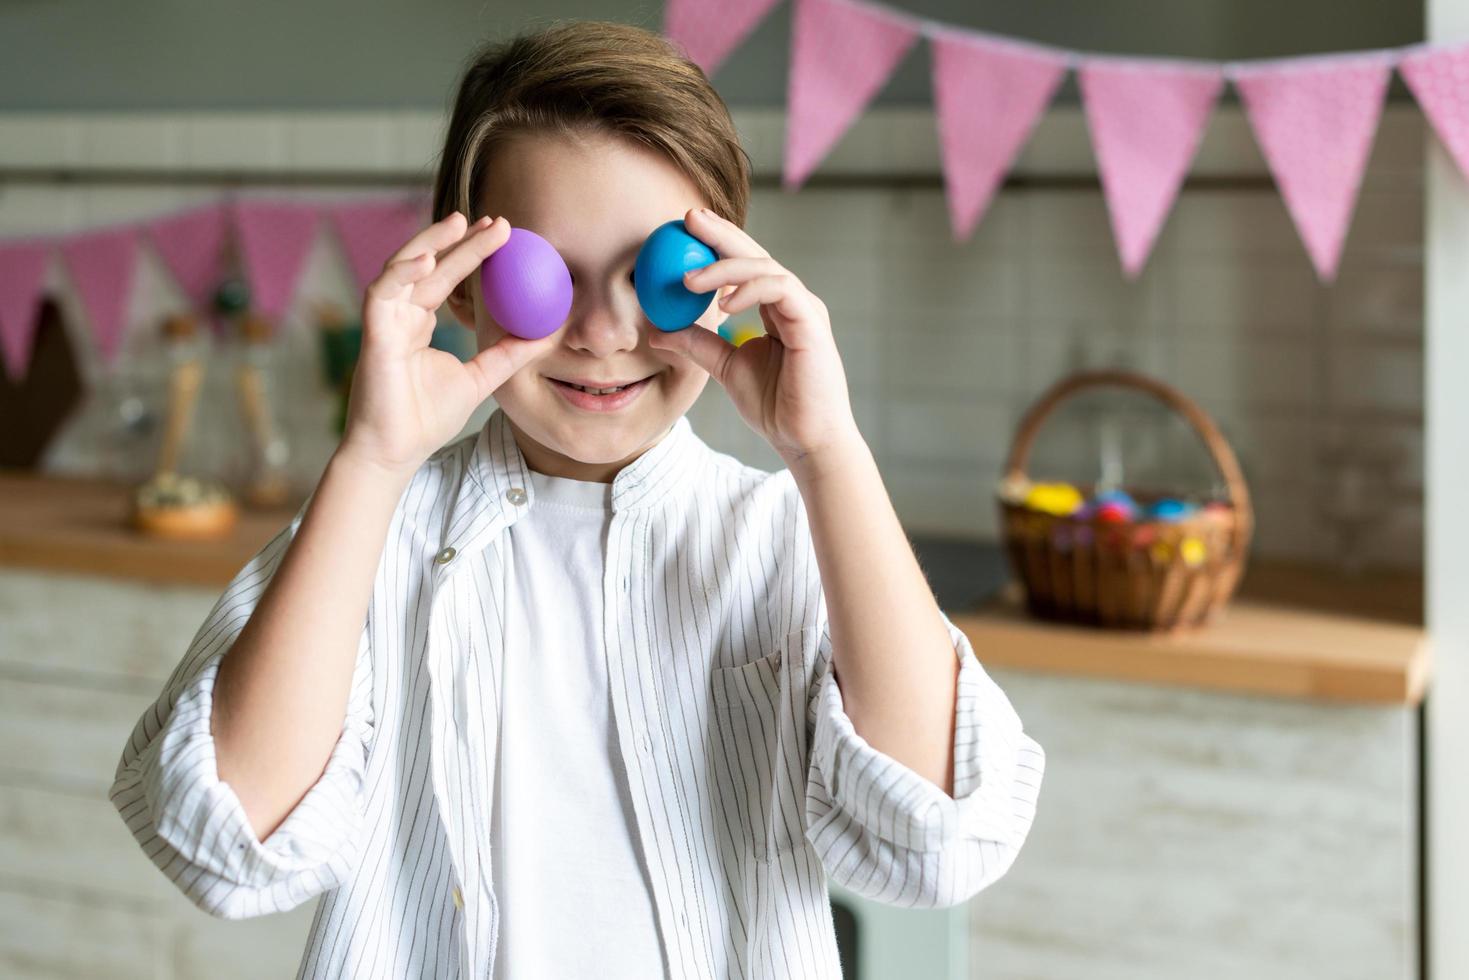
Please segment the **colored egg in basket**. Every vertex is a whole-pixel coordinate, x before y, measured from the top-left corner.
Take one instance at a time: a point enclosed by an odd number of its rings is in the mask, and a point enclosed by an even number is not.
[[[1244,568],[1254,525],[1249,490],[1232,449],[1212,420],[1187,395],[1158,380],[1126,370],[1085,371],[1063,378],[1041,394],[1020,420],[1004,467],[998,495],[1003,539],[1009,563],[1029,611],[1041,618],[1102,627],[1167,630],[1203,625],[1230,600]],[[1207,449],[1219,477],[1219,496],[1122,490],[1114,481],[1102,487],[1030,480],[1026,468],[1037,433],[1056,407],[1074,394],[1099,388],[1128,389],[1150,397],[1183,418]]]

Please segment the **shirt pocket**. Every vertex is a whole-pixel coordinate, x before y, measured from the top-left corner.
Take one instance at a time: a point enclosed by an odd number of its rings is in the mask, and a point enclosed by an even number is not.
[[[791,812],[795,789],[804,785],[804,775],[791,771],[796,748],[791,739],[791,714],[783,708],[791,700],[785,653],[779,650],[763,658],[741,665],[713,669],[711,679],[712,721],[715,732],[712,748],[712,763],[721,814],[734,840],[748,842],[757,861],[765,861],[795,845],[801,838],[798,815]]]

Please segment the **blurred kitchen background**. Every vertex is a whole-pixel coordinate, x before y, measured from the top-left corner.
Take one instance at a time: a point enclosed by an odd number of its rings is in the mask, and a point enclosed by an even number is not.
[[[791,11],[779,6],[714,75],[757,169],[749,232],[828,303],[860,424],[942,602],[963,624],[1050,759],[1034,833],[1010,874],[963,909],[896,913],[837,894],[850,977],[1017,978],[1388,978],[1469,976],[1469,939],[1453,935],[1468,847],[1449,830],[1423,832],[1469,816],[1460,778],[1435,777],[1427,759],[1453,758],[1458,724],[1423,712],[1424,694],[1463,699],[1454,663],[1467,632],[1453,600],[1469,539],[1454,499],[1466,475],[1454,449],[1469,410],[1452,389],[1464,349],[1465,194],[1459,177],[1400,78],[1394,77],[1334,284],[1318,280],[1232,89],[1227,89],[1142,276],[1123,277],[1074,76],[1067,78],[971,239],[955,244],[949,232],[926,45],[919,44],[800,191],[780,188]],[[156,254],[144,247],[115,360],[103,361],[67,267],[52,261],[29,375],[0,389],[0,975],[11,977],[269,977],[293,973],[313,905],[270,920],[220,923],[191,908],[139,851],[105,797],[124,738],[182,653],[225,581],[305,497],[335,444],[342,393],[342,351],[361,293],[326,221],[314,233],[299,285],[266,344],[202,327],[192,335],[204,372],[182,467],[235,485],[265,464],[284,486],[276,505],[247,512],[226,546],[148,544],[117,527],[128,487],[151,476],[164,440],[184,297]],[[660,4],[433,1],[393,7],[344,3],[218,5],[51,0],[0,4],[0,238],[67,233],[257,194],[340,201],[427,190],[452,82],[476,42],[568,16],[661,25]],[[993,610],[1007,578],[995,490],[1021,415],[1048,386],[1077,369],[1128,367],[1172,384],[1212,415],[1242,463],[1258,518],[1237,628],[1176,640],[1047,626]],[[1089,52],[1222,60],[1268,58],[1469,39],[1469,2],[1052,0],[1015,6],[900,0],[894,6],[937,21]],[[1140,398],[1078,398],[1048,422],[1029,467],[1034,476],[1086,482],[1119,453],[1129,480],[1214,491],[1210,460],[1182,420]],[[690,417],[709,444],[765,468],[780,464],[711,382]],[[256,365],[265,395],[242,413],[236,368]],[[250,410],[269,416],[270,450],[253,454]],[[444,313],[443,345],[473,344]]]

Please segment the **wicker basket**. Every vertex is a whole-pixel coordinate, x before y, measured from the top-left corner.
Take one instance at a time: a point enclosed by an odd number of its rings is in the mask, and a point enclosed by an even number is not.
[[[1054,385],[1027,411],[1013,440],[999,497],[1005,547],[1014,572],[1024,585],[1028,609],[1042,618],[1114,628],[1164,630],[1202,625],[1229,600],[1242,574],[1254,523],[1248,491],[1236,456],[1211,419],[1196,404],[1169,385],[1135,373],[1115,370],[1077,373]],[[1025,467],[1039,427],[1061,402],[1081,390],[1116,386],[1149,394],[1184,417],[1205,444],[1227,487],[1228,500],[1214,501],[1175,521],[1147,518],[1142,510],[1134,520],[1107,523],[1087,515],[1059,516],[1026,506],[1022,490],[1030,484]],[[1140,506],[1160,500],[1161,494],[1129,489]]]

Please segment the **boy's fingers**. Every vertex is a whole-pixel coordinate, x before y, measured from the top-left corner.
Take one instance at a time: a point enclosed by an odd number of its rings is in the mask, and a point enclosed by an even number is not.
[[[687,357],[704,370],[721,386],[727,384],[729,367],[737,347],[712,330],[695,324],[682,330],[664,333],[658,332],[651,335],[653,348],[674,351]]]
[[[455,286],[476,270],[488,257],[509,239],[509,223],[497,218],[493,223],[475,228],[460,242],[439,256],[432,273],[415,284],[413,302],[426,308],[437,309],[446,299]]]
[[[685,216],[685,225],[692,234],[722,257],[738,257],[769,258],[767,251],[739,226],[716,214],[699,209],[690,209]]]
[[[385,262],[382,273],[366,290],[370,298],[388,298],[402,288],[420,281],[433,270],[437,262],[436,255],[440,248],[451,246],[465,235],[465,217],[457,211],[416,235]]]
[[[722,286],[743,283],[758,276],[778,274],[787,271],[769,256],[724,258],[705,266],[690,270],[684,274],[683,281],[685,287],[694,292],[707,292]]]
[[[417,256],[390,261],[376,280],[369,284],[365,292],[370,299],[384,299],[389,298],[402,289],[410,286],[427,276],[434,266],[432,256],[425,253]]]
[[[467,219],[461,212],[456,211],[417,233],[385,262],[385,266],[404,258],[411,258],[424,254],[435,254],[451,245],[464,236]]]
[[[464,365],[475,379],[478,397],[482,400],[488,397],[509,378],[549,347],[555,334],[532,341],[507,334],[494,343],[480,351]]]

